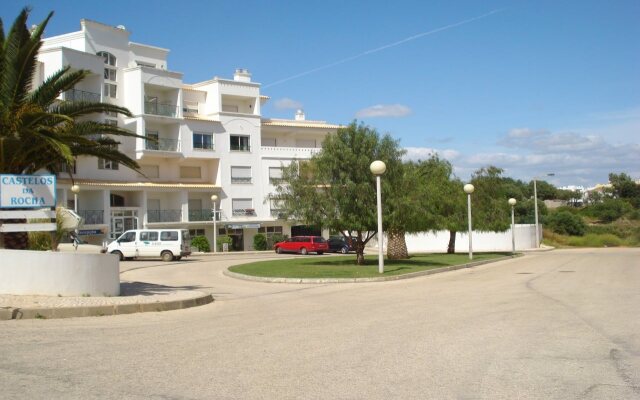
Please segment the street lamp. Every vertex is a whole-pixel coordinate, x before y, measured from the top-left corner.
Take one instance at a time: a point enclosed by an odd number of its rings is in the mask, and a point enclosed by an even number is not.
[[[515,255],[515,226],[514,211],[514,207],[516,203],[517,202],[515,198],[509,198],[508,203],[511,207],[511,221],[512,241],[512,254]]]
[[[211,195],[211,199],[213,206],[213,214],[212,212],[213,218],[213,247],[214,251],[212,252],[217,253],[217,220],[216,215],[217,211],[216,209],[216,205],[218,198],[219,197],[215,194]]]
[[[534,200],[535,220],[535,224],[536,244],[536,248],[540,248],[540,238],[538,214],[537,193],[537,189],[536,182],[538,178],[537,176],[534,176],[533,180],[534,186]],[[552,173],[547,173],[546,176],[553,176],[556,174]]]
[[[474,191],[475,187],[471,184],[466,184],[463,188],[468,197],[468,224],[469,246],[469,259],[471,260],[473,259],[472,236],[472,224],[471,201],[471,195]]]
[[[77,216],[78,214],[78,193],[80,192],[80,188],[79,185],[75,184],[71,187],[71,190],[74,194],[74,212]],[[77,248],[79,241],[79,232],[78,228],[79,220],[77,226],[76,224],[75,232],[75,236],[73,239],[74,247],[77,252]]]
[[[382,214],[381,191],[381,176],[386,170],[386,166],[384,162],[379,160],[376,160],[370,164],[370,170],[376,177],[377,201],[378,232],[378,244],[379,252],[378,256],[379,272],[380,274],[384,273],[383,246],[383,237]]]

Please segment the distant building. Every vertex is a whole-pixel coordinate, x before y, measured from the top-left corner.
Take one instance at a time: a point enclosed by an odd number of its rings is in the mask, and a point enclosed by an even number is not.
[[[326,136],[338,129],[339,125],[306,119],[303,111],[299,109],[293,120],[262,118],[261,108],[270,98],[261,94],[261,85],[252,81],[250,71],[238,68],[231,79],[215,77],[207,81],[190,84],[184,82],[182,73],[170,70],[167,61],[168,49],[129,41],[130,32],[123,26],[114,27],[82,19],[80,31],[47,38],[38,56],[37,84],[64,66],[88,70],[92,73],[76,87],[61,96],[66,101],[88,100],[109,102],[129,108],[134,116],[101,115],[103,120],[130,130],[145,138],[120,138],[120,150],[140,162],[142,175],[111,162],[91,157],[78,158],[71,174],[81,190],[78,196],[78,209],[85,222],[82,230],[93,243],[115,238],[128,229],[179,227],[189,229],[193,235],[204,235],[213,240],[212,194],[219,196],[218,234],[231,235],[234,250],[251,250],[254,235],[260,232],[270,235],[276,233],[295,234],[306,230],[279,218],[279,204],[268,196],[274,192],[274,184],[282,175],[282,168],[294,160],[307,159],[319,151]],[[74,199],[68,174],[59,174],[57,196],[59,204],[72,208]],[[195,53],[192,62],[198,62]]]

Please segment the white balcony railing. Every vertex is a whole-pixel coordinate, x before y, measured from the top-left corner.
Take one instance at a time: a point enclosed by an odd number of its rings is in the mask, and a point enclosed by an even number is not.
[[[323,149],[319,148],[295,147],[268,146],[261,146],[261,150],[263,153],[280,154],[291,154],[289,155],[297,154],[306,155],[310,156],[318,153]]]

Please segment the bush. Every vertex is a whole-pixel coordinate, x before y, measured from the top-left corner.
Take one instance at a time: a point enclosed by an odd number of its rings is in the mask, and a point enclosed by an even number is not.
[[[43,251],[47,251],[52,249],[51,236],[49,232],[28,232],[28,250]]]
[[[205,252],[210,252],[210,245],[208,239],[204,236],[195,236],[191,241],[191,246],[198,249],[198,251]]]
[[[624,245],[623,241],[618,237],[612,234],[589,234],[582,237],[572,237],[568,238],[567,243],[569,246],[584,247],[615,247],[619,246]]]
[[[253,244],[254,250],[266,250],[267,248],[267,240],[265,235],[261,233],[259,233],[254,236],[253,240]]]
[[[608,198],[601,202],[588,207],[585,209],[585,213],[588,215],[598,219],[603,222],[612,222],[618,219],[628,212],[632,211],[630,204],[623,200],[619,199],[612,199]]]
[[[583,236],[585,232],[586,225],[580,216],[567,211],[559,211],[561,212],[556,212],[546,217],[545,222],[548,228],[557,233],[566,235]]]
[[[233,242],[231,236],[227,235],[221,235],[217,237],[217,249],[218,251],[222,251],[223,245],[225,243],[229,244],[229,250],[231,250],[231,246]]]
[[[287,235],[277,234],[277,233],[271,235],[267,237],[267,247],[268,249],[272,249],[275,243],[277,243],[285,240],[288,236]]]

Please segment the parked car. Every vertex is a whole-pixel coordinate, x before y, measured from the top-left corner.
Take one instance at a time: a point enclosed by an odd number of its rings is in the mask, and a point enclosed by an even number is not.
[[[106,250],[107,253],[118,255],[120,259],[131,258],[159,257],[164,261],[180,260],[183,256],[187,256],[191,254],[190,238],[188,230],[180,229],[147,229],[145,230],[132,230],[124,232],[118,239],[109,244]]]
[[[279,242],[274,245],[274,249],[276,253],[298,253],[305,255],[311,252],[314,252],[320,255],[330,250],[327,242],[322,236],[296,236],[286,239],[285,241]]]
[[[351,243],[343,236],[333,236],[328,239],[329,252],[339,252],[343,254],[347,254],[347,253],[355,250],[354,247],[356,238],[352,238]]]

